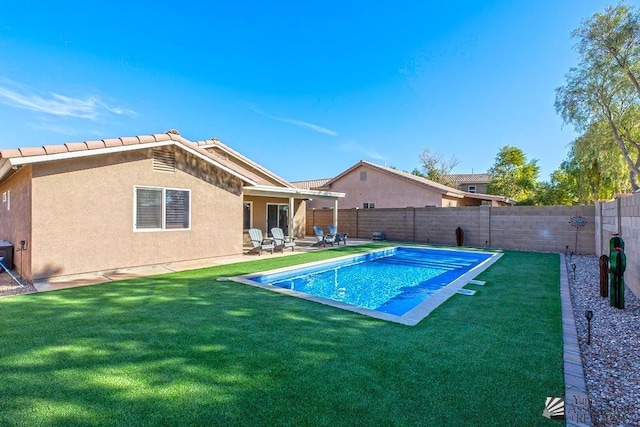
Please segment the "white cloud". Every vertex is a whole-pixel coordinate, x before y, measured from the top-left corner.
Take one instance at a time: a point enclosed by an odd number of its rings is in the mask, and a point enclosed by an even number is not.
[[[305,127],[319,133],[325,134],[331,136],[339,136],[338,132],[307,122],[299,120],[288,118],[279,117],[271,115],[263,111],[252,105],[251,108],[256,113],[271,119],[274,120],[295,125],[301,127]]]
[[[136,112],[118,107],[108,105],[95,96],[87,96],[83,98],[79,98],[71,97],[55,93],[39,94],[30,89],[13,84],[5,79],[0,79],[0,102],[11,107],[23,109],[58,116],[71,117],[92,120],[96,120],[105,113],[120,115],[136,116]]]
[[[356,141],[351,140],[342,144],[339,148],[343,151],[360,155],[364,157],[363,159],[369,159],[386,161],[388,159],[376,150],[369,147],[365,147]]]

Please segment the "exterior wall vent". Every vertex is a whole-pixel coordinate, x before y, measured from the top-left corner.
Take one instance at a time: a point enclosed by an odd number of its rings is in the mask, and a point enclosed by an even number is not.
[[[153,150],[153,170],[157,172],[164,172],[175,173],[176,162],[175,157],[175,153],[170,151],[158,150]]]

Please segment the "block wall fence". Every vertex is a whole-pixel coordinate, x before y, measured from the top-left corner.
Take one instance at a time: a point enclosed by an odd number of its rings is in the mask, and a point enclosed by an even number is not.
[[[584,206],[530,206],[496,207],[485,206],[452,208],[427,207],[423,208],[359,209],[338,209],[338,227],[340,232],[349,233],[350,237],[370,239],[374,231],[383,231],[387,239],[394,241],[456,245],[455,229],[460,226],[464,231],[464,246],[554,252],[571,252],[579,254],[609,255],[609,243],[612,233],[619,233],[624,240],[627,259],[625,275],[625,284],[635,295],[640,297],[640,192],[613,201]],[[313,225],[327,226],[332,223],[333,213],[331,209],[307,210],[306,221],[306,235],[313,235]],[[581,216],[587,223],[579,229],[571,225],[571,218]]]
[[[613,233],[619,233],[625,243],[625,252],[627,259],[625,274],[625,285],[631,289],[635,295],[640,297],[640,193],[635,193],[629,196],[618,198],[611,202],[597,203],[595,207],[596,229],[596,254],[599,256],[603,254],[609,255],[609,241]]]
[[[475,207],[443,208],[438,207],[366,209],[339,209],[338,218],[338,230],[358,238],[371,238],[374,231],[382,231],[388,240],[404,242],[413,242],[452,245],[456,244],[455,231],[458,226],[464,230],[464,246],[556,252],[565,252],[567,245],[570,251],[583,254],[593,254],[595,249],[595,231],[594,206],[526,206],[504,207],[479,206]],[[307,235],[313,235],[313,225],[327,226],[332,223],[332,208],[307,211]],[[580,216],[586,218],[586,225],[577,231],[570,223],[571,217]],[[576,233],[578,238],[576,248]]]

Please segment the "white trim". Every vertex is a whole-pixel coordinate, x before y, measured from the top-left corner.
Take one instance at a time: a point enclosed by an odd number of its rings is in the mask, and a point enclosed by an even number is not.
[[[291,219],[292,215],[291,211],[289,210],[290,206],[289,203],[276,203],[270,202],[272,203],[266,203],[265,216],[265,224],[267,229],[266,232],[267,236],[270,232],[269,223],[269,206],[278,206],[277,227],[282,228],[282,224],[279,223],[279,218],[280,206],[286,206],[288,213],[287,223],[287,227],[289,227],[289,223]],[[288,230],[288,235],[291,235],[291,230]]]
[[[11,170],[13,166],[10,161],[10,159],[2,159],[2,162],[0,168],[0,180],[5,177],[6,174]]]
[[[333,199],[345,197],[345,193],[316,190],[311,190],[295,188],[290,188],[256,185],[242,187],[245,194],[246,195],[269,197],[269,196],[276,197],[292,197],[296,199],[307,199],[311,198],[316,199]]]
[[[8,159],[12,165],[20,165],[67,159],[72,159],[96,155],[133,151],[145,148],[153,148],[171,145],[175,145],[175,141],[169,140],[167,141],[129,145],[81,150],[68,152],[22,157],[13,157]]]
[[[190,147],[183,143],[172,140],[153,142],[101,148],[59,153],[24,157],[13,157],[7,159],[11,166],[16,166],[28,164],[68,159],[107,154],[124,152],[169,146],[176,146],[197,157],[234,176],[251,185],[256,185],[256,182],[244,176],[237,172]],[[4,164],[0,169],[0,180],[4,175],[7,169]]]
[[[185,231],[190,231],[192,228],[192,203],[191,190],[189,189],[165,187],[138,185],[134,185],[133,192],[133,230],[135,233],[142,232],[142,233],[149,232],[162,232]],[[137,189],[142,189],[161,190],[161,203],[162,208],[161,217],[161,228],[137,228],[136,220],[137,216]],[[166,229],[166,190],[185,191],[189,194],[188,208],[189,212],[188,217],[188,227],[184,228],[176,228]]]

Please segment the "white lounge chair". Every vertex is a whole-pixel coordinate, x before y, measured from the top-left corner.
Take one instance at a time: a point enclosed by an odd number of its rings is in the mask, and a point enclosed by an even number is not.
[[[317,246],[322,245],[326,247],[327,243],[333,246],[334,241],[335,243],[336,235],[324,234],[322,227],[318,226],[313,226],[314,233],[317,239],[317,242],[312,246]]]
[[[270,250],[273,255],[274,248],[274,242],[270,239],[263,239],[262,230],[255,228],[251,228],[253,229],[249,229],[249,233],[253,247],[250,252],[257,251],[259,256],[263,250]]]
[[[285,248],[291,247],[293,253],[295,246],[295,237],[285,237],[282,228],[272,228],[271,231],[275,247],[275,250],[281,250],[283,253]]]

